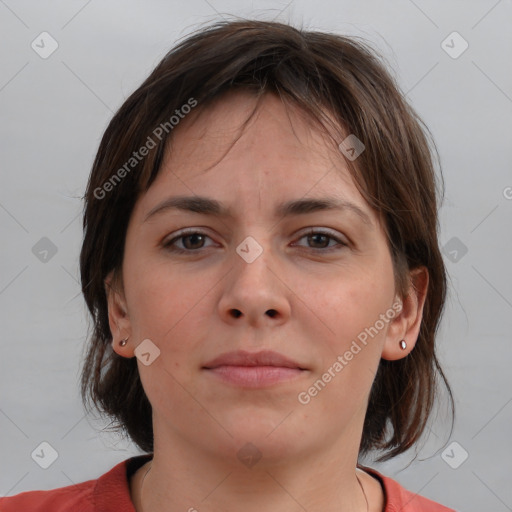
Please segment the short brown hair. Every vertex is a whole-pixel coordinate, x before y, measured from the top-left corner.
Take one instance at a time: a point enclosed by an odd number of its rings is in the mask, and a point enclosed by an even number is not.
[[[109,415],[143,451],[153,452],[152,409],[139,378],[136,358],[118,357],[112,349],[104,279],[112,271],[118,276],[122,267],[125,237],[131,213],[139,196],[147,190],[159,172],[167,143],[173,134],[170,119],[177,109],[193,100],[200,110],[230,91],[243,88],[257,96],[273,92],[323,126],[333,119],[336,125],[364,142],[365,150],[354,162],[347,161],[359,191],[383,221],[392,257],[397,289],[404,296],[409,286],[408,271],[424,265],[429,271],[429,285],[419,335],[414,349],[405,358],[394,361],[381,360],[370,394],[359,454],[365,454],[374,449],[385,452],[378,460],[386,460],[407,450],[421,437],[438,393],[437,376],[441,377],[451,399],[452,427],[454,406],[452,394],[435,352],[435,338],[445,302],[446,272],[438,244],[438,208],[439,192],[432,155],[437,151],[429,130],[407,102],[396,81],[387,71],[379,54],[360,38],[302,30],[276,22],[239,20],[217,23],[188,37],[166,55],[143,83],[121,106],[106,129],[97,152],[84,197],[84,238],[80,256],[82,290],[94,323],[81,378],[82,399],[87,409],[90,399],[98,410]],[[155,144],[144,159],[132,161],[134,151],[147,144],[150,138]],[[157,126],[166,127],[158,138],[154,134]],[[119,180],[111,182],[117,170]]]

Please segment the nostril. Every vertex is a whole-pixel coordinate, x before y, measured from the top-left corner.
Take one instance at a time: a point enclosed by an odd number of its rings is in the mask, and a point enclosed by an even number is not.
[[[267,313],[270,317],[272,317],[276,316],[277,313],[276,310],[272,309],[270,310],[268,310]]]
[[[238,310],[234,309],[233,311],[232,309],[232,313],[235,318],[239,318],[241,316],[241,312]]]

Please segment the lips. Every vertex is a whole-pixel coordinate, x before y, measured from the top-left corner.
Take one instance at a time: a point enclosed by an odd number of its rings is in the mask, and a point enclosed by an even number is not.
[[[289,368],[305,370],[299,363],[276,352],[272,351],[262,351],[255,353],[244,351],[234,351],[225,353],[206,363],[203,367],[207,369],[213,369],[222,366],[253,367],[274,367]]]
[[[265,388],[302,378],[309,373],[299,363],[276,352],[270,351],[262,351],[255,353],[244,351],[236,351],[222,354],[204,365],[203,369],[212,377],[237,388]]]

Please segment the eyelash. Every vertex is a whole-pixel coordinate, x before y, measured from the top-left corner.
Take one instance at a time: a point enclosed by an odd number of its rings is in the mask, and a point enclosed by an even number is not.
[[[192,235],[199,235],[209,237],[206,233],[193,229],[182,231],[182,232],[172,239],[164,244],[164,248],[172,252],[180,254],[188,254],[201,252],[201,248],[195,250],[189,249],[182,249],[175,246],[176,241]],[[330,252],[341,249],[349,245],[333,235],[329,232],[312,228],[308,232],[303,234],[299,239],[300,240],[305,237],[319,234],[327,237],[332,240],[336,241],[340,247],[316,248],[308,248],[314,252]]]

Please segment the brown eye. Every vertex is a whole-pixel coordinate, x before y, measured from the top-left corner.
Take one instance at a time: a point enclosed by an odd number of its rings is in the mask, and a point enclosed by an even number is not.
[[[323,248],[327,247],[329,243],[329,239],[333,239],[327,235],[321,233],[317,233],[312,235],[307,235],[308,241],[313,243],[316,246],[313,248]]]
[[[190,241],[190,243],[188,244],[184,242],[183,246],[184,245],[186,249],[196,249],[201,248],[202,244],[204,244],[204,235],[198,233],[194,233],[194,234],[183,236],[179,238],[184,241]]]
[[[199,250],[205,248],[205,240],[211,238],[204,233],[197,231],[189,231],[187,232],[183,232],[164,244],[164,247],[171,252],[187,253],[199,252]],[[181,241],[181,245],[177,243]]]
[[[329,232],[323,231],[314,230],[310,230],[309,232],[302,236],[299,240],[306,238],[309,246],[308,248],[317,251],[329,252],[332,250],[336,250],[348,246],[348,244],[338,238]],[[333,245],[328,246],[332,242],[337,242]]]

